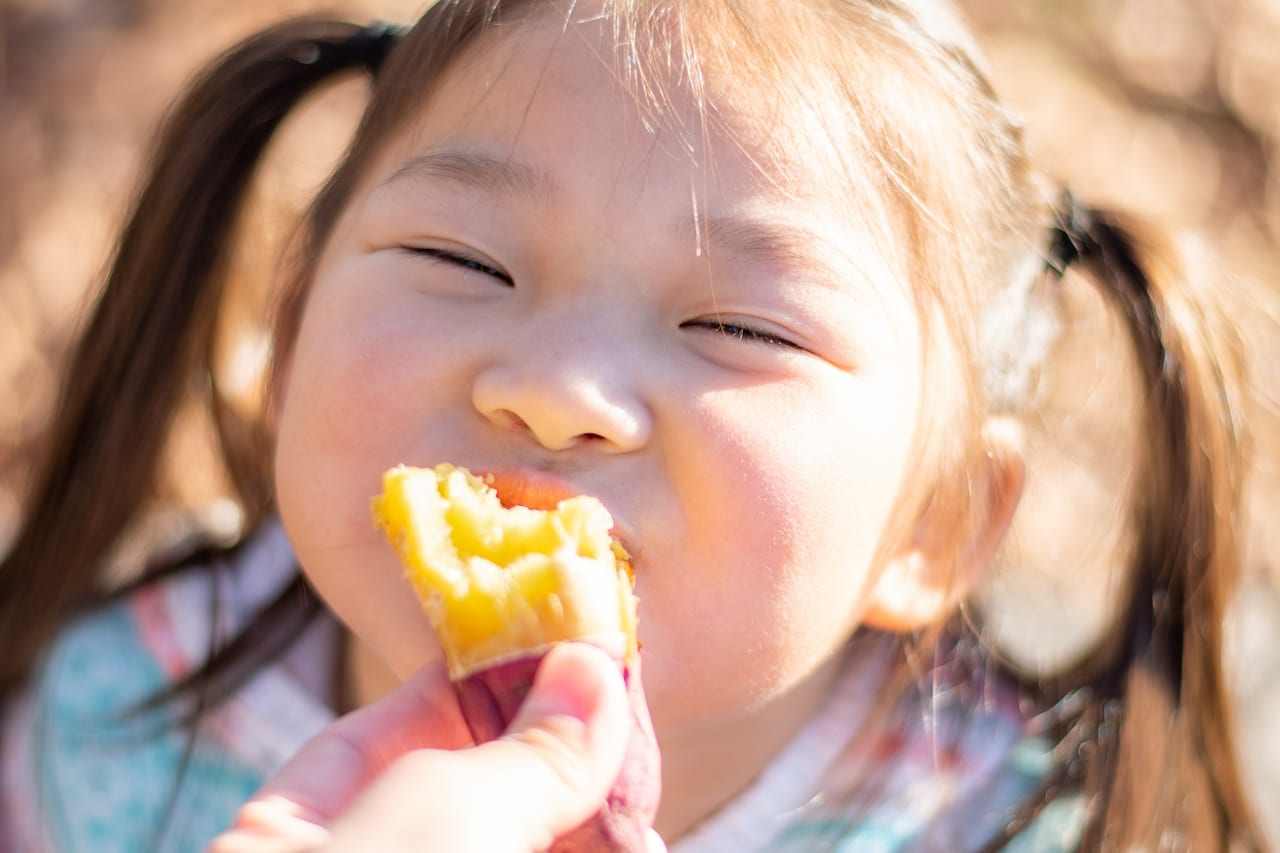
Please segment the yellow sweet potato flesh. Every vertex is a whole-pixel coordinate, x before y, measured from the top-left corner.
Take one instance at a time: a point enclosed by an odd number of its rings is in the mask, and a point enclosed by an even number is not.
[[[635,654],[636,619],[631,570],[624,550],[611,537],[612,518],[600,502],[588,496],[573,497],[548,510],[503,506],[495,490],[467,470],[444,464],[432,469],[397,467],[384,474],[383,493],[372,501],[373,517],[397,551],[409,579],[440,637],[452,677],[457,681],[481,666],[545,649],[556,642],[618,632],[627,635],[627,660]]]

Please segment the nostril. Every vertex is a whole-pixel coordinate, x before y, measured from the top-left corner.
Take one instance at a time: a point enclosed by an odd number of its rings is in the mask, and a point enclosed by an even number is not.
[[[493,414],[494,422],[505,428],[537,434],[529,422],[519,415],[507,409],[497,411]],[[590,444],[608,441],[604,435],[595,432],[579,433],[573,440],[573,443],[583,443]],[[538,440],[546,440],[545,436]]]
[[[521,430],[530,430],[529,424],[520,416],[509,410],[504,409],[493,413],[490,417],[494,422],[503,427]]]

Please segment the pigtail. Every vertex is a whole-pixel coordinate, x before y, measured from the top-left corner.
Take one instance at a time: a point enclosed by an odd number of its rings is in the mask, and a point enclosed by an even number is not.
[[[270,479],[245,461],[266,444],[253,429],[238,429],[212,381],[211,352],[224,280],[223,257],[260,156],[279,123],[304,96],[338,73],[362,67],[373,73],[398,34],[385,27],[368,28],[327,20],[298,20],[271,28],[230,50],[197,81],[171,115],[160,136],[151,171],[122,234],[102,292],[71,357],[57,409],[47,433],[44,464],[36,470],[21,526],[0,573],[0,700],[20,683],[68,613],[89,598],[104,560],[135,520],[154,487],[161,452],[182,399],[194,389],[201,393],[220,435],[234,492],[250,519],[260,517],[271,499]]]
[[[1100,689],[1094,709],[1097,735],[1087,746],[1085,786],[1101,794],[1082,849],[1257,849],[1260,843],[1237,767],[1229,694],[1222,670],[1223,618],[1241,564],[1235,527],[1240,492],[1241,440],[1223,355],[1204,309],[1186,290],[1186,280],[1176,274],[1160,275],[1156,264],[1140,259],[1136,240],[1114,217],[1078,208],[1069,199],[1054,238],[1058,266],[1074,263],[1086,269],[1123,318],[1137,356],[1146,404],[1144,427],[1148,442],[1139,494],[1147,497],[1137,508],[1137,544],[1121,616],[1125,625],[1119,645],[1104,648],[1081,668]]]

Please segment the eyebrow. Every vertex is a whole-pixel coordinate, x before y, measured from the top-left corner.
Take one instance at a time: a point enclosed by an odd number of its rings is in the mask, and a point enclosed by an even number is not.
[[[827,238],[805,228],[768,219],[739,216],[708,216],[700,213],[676,225],[675,232],[679,239],[698,242],[697,250],[721,248],[752,263],[779,268],[786,271],[808,270],[818,272],[819,280],[835,284],[845,277],[828,259],[840,255]],[[498,158],[481,151],[463,148],[446,148],[417,155],[402,164],[382,185],[387,186],[402,180],[424,179],[450,182],[465,188],[474,188],[505,195],[526,197],[544,202],[557,193],[558,186],[552,176],[518,161]]]
[[[476,188],[505,195],[526,196],[536,199],[546,199],[555,193],[557,188],[553,179],[547,174],[521,163],[507,159],[500,159],[478,151],[455,149],[444,149],[415,156],[402,165],[384,182],[384,186],[406,179],[426,179],[446,181],[468,188]]]
[[[708,217],[701,214],[683,222],[677,229],[679,238],[698,241],[699,247],[722,248],[752,263],[780,268],[785,271],[812,270],[818,273],[821,280],[834,284],[848,275],[847,271],[842,274],[830,260],[841,255],[828,238],[806,228],[770,220],[736,216]]]

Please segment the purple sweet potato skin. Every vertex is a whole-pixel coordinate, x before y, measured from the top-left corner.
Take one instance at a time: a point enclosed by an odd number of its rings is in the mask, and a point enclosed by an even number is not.
[[[660,796],[661,779],[659,750],[653,733],[636,658],[629,664],[620,663],[629,698],[633,724],[620,773],[600,811],[590,820],[573,832],[559,839],[552,850],[556,853],[638,853],[646,850],[645,835],[655,816]],[[462,711],[476,744],[500,737],[514,717],[530,690],[545,651],[474,671],[454,684]]]

